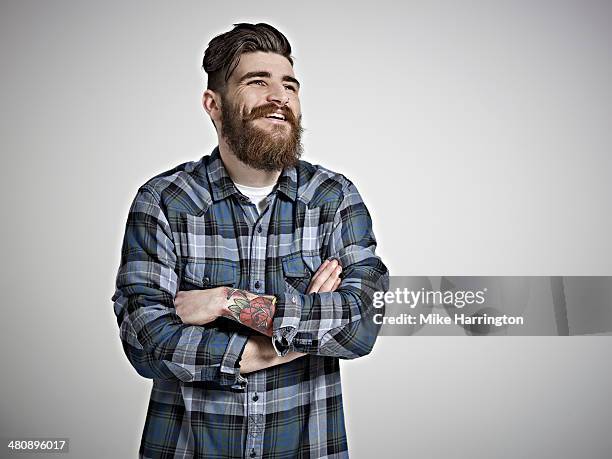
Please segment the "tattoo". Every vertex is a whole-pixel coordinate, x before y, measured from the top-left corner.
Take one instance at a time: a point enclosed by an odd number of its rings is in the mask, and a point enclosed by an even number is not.
[[[233,288],[226,288],[226,296],[227,300],[226,305],[222,315],[237,321],[247,326],[268,336],[272,336],[272,320],[275,310],[276,297],[269,295],[257,295],[250,292]]]

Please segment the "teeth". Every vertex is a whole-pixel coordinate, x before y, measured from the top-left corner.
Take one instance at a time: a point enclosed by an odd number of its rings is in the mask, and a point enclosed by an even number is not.
[[[285,120],[285,117],[283,115],[279,114],[271,114],[266,117],[268,118],[273,118],[283,120]]]

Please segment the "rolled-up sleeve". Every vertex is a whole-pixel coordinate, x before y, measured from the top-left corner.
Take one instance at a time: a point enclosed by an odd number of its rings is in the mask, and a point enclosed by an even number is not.
[[[201,326],[184,324],[176,313],[173,303],[180,283],[177,273],[177,257],[169,223],[160,204],[160,198],[154,190],[143,186],[138,192],[129,211],[123,243],[121,261],[116,280],[116,289],[112,299],[123,348],[130,362],[137,372],[144,377],[154,379],[177,379],[183,382],[208,381],[241,388],[244,380],[239,373],[238,363],[248,336],[219,328],[214,323]]]
[[[334,292],[304,294],[289,292],[278,295],[276,312],[274,317],[272,342],[279,356],[291,351],[349,359],[360,357],[368,354],[374,346],[380,327],[373,319],[374,314],[384,314],[384,307],[375,308],[373,299],[375,291],[387,291],[389,286],[388,269],[375,253],[376,243],[370,215],[354,184],[348,181],[341,203],[334,216],[334,222],[328,245],[328,258],[336,258],[343,268],[341,284]]]

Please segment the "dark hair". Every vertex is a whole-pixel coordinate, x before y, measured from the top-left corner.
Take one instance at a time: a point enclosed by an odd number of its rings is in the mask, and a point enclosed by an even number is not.
[[[286,57],[293,66],[293,60],[291,56],[291,46],[287,38],[279,31],[271,25],[264,23],[253,24],[245,23],[234,24],[233,29],[215,37],[210,41],[204,55],[203,62],[203,68],[208,75],[208,89],[215,91],[222,91],[226,83],[239,63],[242,54],[259,51],[276,53]]]

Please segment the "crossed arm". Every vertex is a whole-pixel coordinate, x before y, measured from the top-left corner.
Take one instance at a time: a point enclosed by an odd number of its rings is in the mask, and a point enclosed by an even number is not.
[[[225,287],[218,287],[204,290],[178,291],[174,302],[177,314],[185,324],[196,325],[204,325],[221,316],[229,318],[259,332],[268,337],[272,336],[273,317],[276,310],[276,297],[269,295],[258,295],[247,291]],[[306,354],[298,352],[290,352],[283,356],[278,356],[271,343],[271,339],[256,335],[249,337],[240,361],[240,373],[244,374],[288,362]],[[340,275],[342,268],[337,260],[326,260],[318,269],[312,278],[306,293],[334,292],[341,282]]]
[[[260,295],[256,305],[266,305],[267,313],[262,316],[263,307],[246,309],[257,295],[234,290],[210,289],[203,291],[179,292],[178,263],[172,230],[158,192],[152,187],[142,186],[133,202],[128,217],[113,302],[123,348],[128,358],[138,373],[147,378],[177,379],[183,382],[212,381],[223,385],[240,386],[239,374],[274,365],[308,354],[350,359],[366,355],[374,344],[378,330],[370,317],[374,292],[388,288],[388,270],[374,251],[376,246],[369,214],[357,192],[351,184],[344,192],[342,203],[336,212],[328,240],[327,253],[342,265],[342,282],[330,279],[331,262],[320,266],[305,294],[284,292],[274,298]],[[234,329],[215,326],[213,319],[220,316],[230,317],[239,322],[252,325],[263,333],[248,337]],[[241,352],[240,369],[236,364]]]

